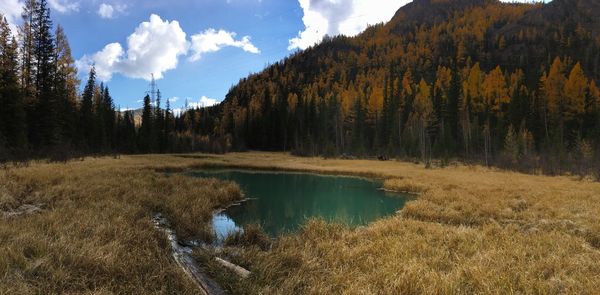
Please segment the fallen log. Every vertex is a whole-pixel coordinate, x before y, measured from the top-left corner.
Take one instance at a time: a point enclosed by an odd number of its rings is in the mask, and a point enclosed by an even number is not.
[[[196,263],[191,254],[193,249],[191,248],[180,244],[174,231],[170,228],[167,220],[162,215],[158,214],[152,219],[156,228],[162,231],[166,234],[172,249],[172,255],[175,261],[183,270],[186,274],[192,278],[204,295],[218,295],[225,294],[224,290],[213,280],[201,271],[200,267]]]
[[[242,278],[247,278],[251,273],[251,272],[242,267],[239,266],[218,257],[215,257],[215,260],[220,264],[226,268],[232,271]]]

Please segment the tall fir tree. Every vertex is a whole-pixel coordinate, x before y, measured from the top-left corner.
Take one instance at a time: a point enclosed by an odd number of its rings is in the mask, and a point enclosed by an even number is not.
[[[35,137],[33,143],[39,147],[49,147],[55,145],[61,141],[60,135],[60,125],[58,117],[59,106],[54,92],[55,60],[55,49],[54,38],[52,34],[52,21],[50,17],[50,10],[48,6],[47,0],[40,0],[33,14],[33,47],[33,57],[36,69],[35,76],[35,83],[37,102],[35,110],[36,115],[36,122],[31,126],[38,130],[39,134]]]
[[[61,132],[61,137],[64,143],[71,146],[77,145],[80,141],[78,129],[78,96],[77,92],[80,82],[77,76],[77,69],[75,66],[75,62],[72,56],[70,46],[67,37],[64,32],[63,28],[59,25],[56,30],[55,36],[56,40],[56,50],[55,63],[56,73],[54,83],[54,95],[57,100],[58,116]]]
[[[18,87],[19,83],[17,74],[18,70],[17,52],[18,48],[16,39],[12,38],[10,29],[7,21],[0,13],[0,109],[0,147],[4,145],[12,149],[22,150],[27,147],[26,126],[23,99],[21,91]]]
[[[92,67],[89,72],[88,79],[83,91],[81,101],[79,126],[80,128],[80,137],[82,140],[82,148],[89,151],[92,147],[92,143],[94,134],[94,111],[93,109],[94,105],[93,100],[96,87],[96,76],[95,69],[96,68]]]

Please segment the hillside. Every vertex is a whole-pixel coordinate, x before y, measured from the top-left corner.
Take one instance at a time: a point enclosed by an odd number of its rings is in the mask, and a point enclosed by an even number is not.
[[[557,159],[553,166],[561,166],[561,159],[574,159],[581,148],[597,150],[600,143],[598,108],[600,97],[596,82],[600,79],[600,11],[596,0],[556,0],[548,4],[512,4],[491,0],[417,0],[401,8],[389,22],[371,27],[357,37],[327,37],[318,45],[297,53],[242,80],[230,90],[213,121],[217,124],[213,136],[231,136],[235,147],[272,150],[291,150],[301,154],[384,154],[422,158],[425,162],[432,157],[461,157],[489,162],[507,155],[511,163],[521,160],[522,156],[552,154]],[[534,156],[531,160],[536,166],[542,159]]]

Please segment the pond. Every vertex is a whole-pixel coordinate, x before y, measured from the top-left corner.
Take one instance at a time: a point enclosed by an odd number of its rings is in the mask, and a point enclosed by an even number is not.
[[[213,225],[218,240],[247,224],[260,224],[267,234],[273,237],[285,232],[297,231],[308,218],[322,218],[328,221],[342,223],[353,227],[367,224],[379,218],[392,215],[403,206],[412,196],[408,194],[389,193],[379,190],[382,186],[381,182],[355,177],[333,176],[305,173],[271,172],[245,170],[205,170],[194,172],[193,176],[204,177],[209,177],[237,182],[248,200],[239,205],[233,206],[214,216]]]

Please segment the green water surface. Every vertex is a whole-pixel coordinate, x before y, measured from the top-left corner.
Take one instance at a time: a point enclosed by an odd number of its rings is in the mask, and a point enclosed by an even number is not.
[[[319,217],[329,221],[344,223],[352,227],[366,224],[382,217],[391,215],[401,208],[412,196],[405,194],[391,194],[379,190],[381,183],[362,178],[339,176],[329,176],[305,173],[270,172],[243,170],[208,170],[192,173],[199,177],[209,177],[233,181],[239,184],[245,195],[250,200],[229,208],[213,217],[213,227],[218,237],[222,237],[234,230],[238,230],[244,225],[252,223],[261,224],[263,228],[269,235],[274,236],[282,233],[295,231],[309,218]]]

